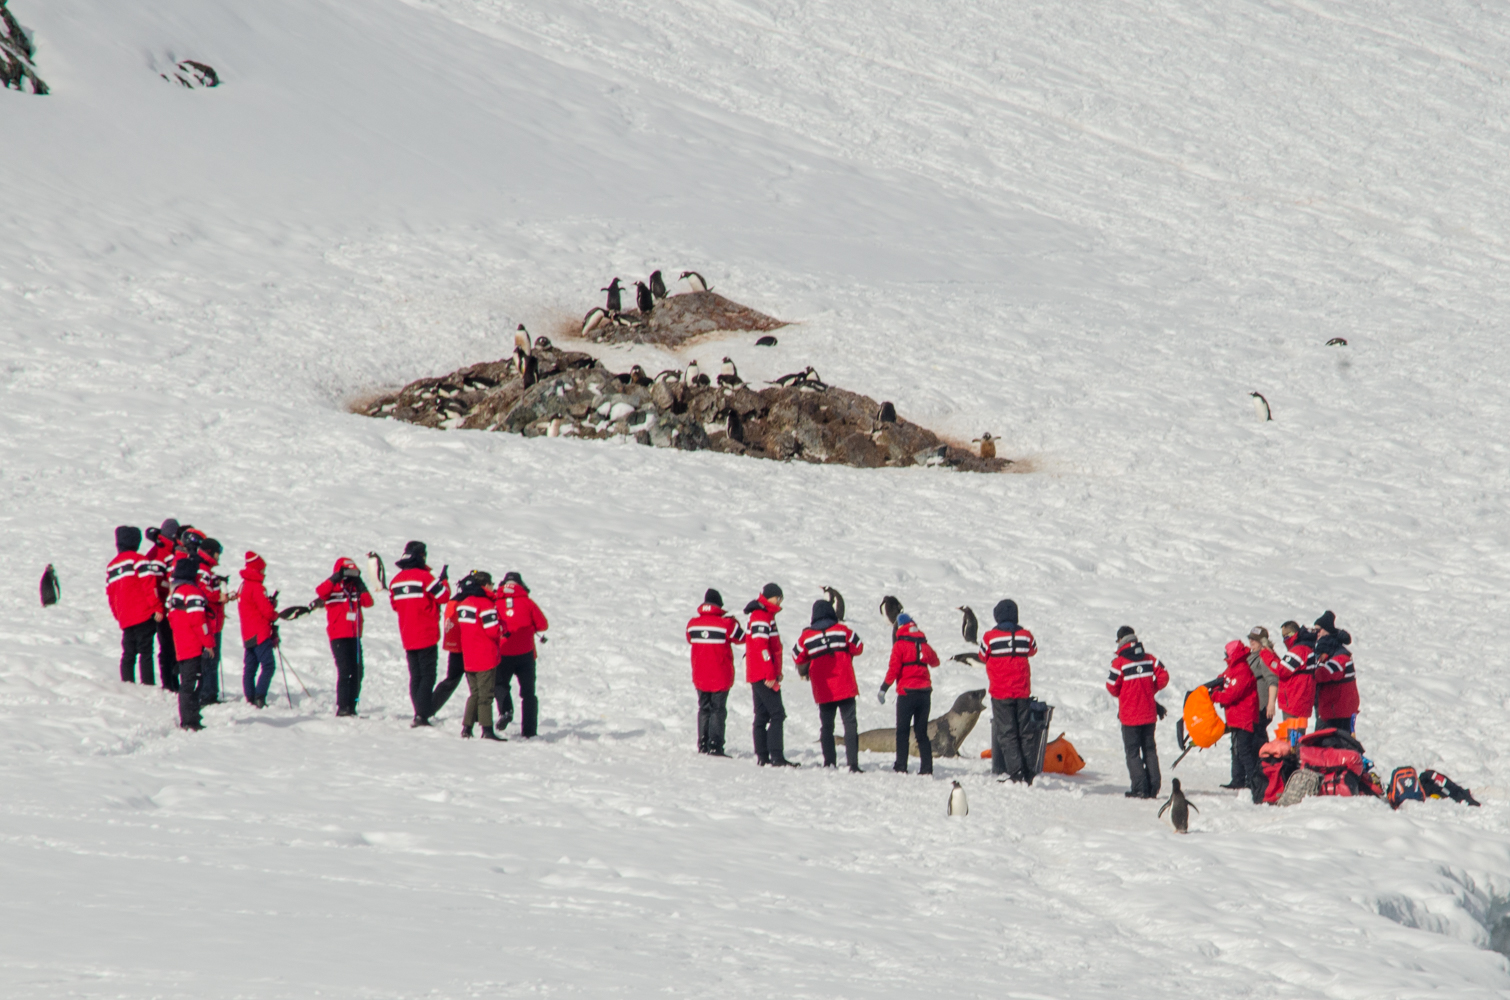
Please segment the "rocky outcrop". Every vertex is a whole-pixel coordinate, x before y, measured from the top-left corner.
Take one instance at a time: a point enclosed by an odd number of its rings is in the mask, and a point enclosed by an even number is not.
[[[711,450],[754,457],[864,467],[944,466],[968,471],[999,472],[1011,465],[1009,459],[981,458],[900,417],[883,420],[883,403],[836,387],[816,388],[813,383],[788,386],[729,386],[684,384],[673,372],[653,381],[639,373],[615,375],[586,354],[549,348],[535,348],[538,381],[526,388],[513,359],[477,364],[442,377],[413,382],[398,393],[365,403],[360,412],[433,427],[503,431],[528,436],[629,437],[644,445],[685,450]]]
[[[47,84],[38,76],[34,65],[35,51],[31,38],[16,20],[8,8],[8,0],[0,0],[0,81],[6,89],[26,90],[29,85],[32,94],[45,95],[50,92]]]
[[[698,337],[718,331],[740,331],[767,332],[785,326],[784,322],[739,304],[712,291],[701,291],[670,296],[657,302],[647,315],[633,309],[620,313],[617,321],[605,315],[600,319],[591,312],[583,326],[592,325],[582,333],[588,340],[599,343],[644,343],[678,347]]]

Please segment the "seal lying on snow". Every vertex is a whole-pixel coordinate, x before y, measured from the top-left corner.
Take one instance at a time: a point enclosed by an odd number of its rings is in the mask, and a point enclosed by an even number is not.
[[[928,731],[933,757],[957,757],[962,742],[973,729],[985,708],[986,688],[966,692],[958,696],[949,712],[928,722]],[[863,731],[859,736],[859,748],[865,751],[895,753],[895,727]],[[918,756],[917,745],[914,737],[911,741],[911,755]]]

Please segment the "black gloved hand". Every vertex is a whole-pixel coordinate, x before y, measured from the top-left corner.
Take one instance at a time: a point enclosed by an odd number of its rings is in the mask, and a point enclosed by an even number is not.
[[[444,581],[448,580],[448,576],[449,564],[444,564],[438,578],[440,581]]]
[[[344,570],[336,570],[329,578],[329,582],[333,584],[338,584],[342,581],[344,574]]]
[[[144,534],[148,541],[156,544],[160,536],[160,529],[156,527],[149,527],[145,529]]]
[[[1168,712],[1167,708],[1161,703],[1156,701],[1156,706],[1157,718],[1162,721],[1167,716]]]
[[[356,590],[359,593],[368,593],[368,588],[364,580],[359,574],[352,579]]]

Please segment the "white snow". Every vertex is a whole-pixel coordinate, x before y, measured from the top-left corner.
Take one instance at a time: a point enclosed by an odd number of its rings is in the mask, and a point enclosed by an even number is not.
[[[1489,937],[1510,906],[1510,683],[1502,651],[1510,579],[1507,452],[1510,34],[1503,4],[1393,0],[1085,0],[1073,4],[828,0],[154,0],[12,0],[52,95],[1,93],[0,516],[9,563],[0,591],[0,992],[7,997],[362,997],[584,995],[1333,998],[1510,996],[1510,966]],[[114,526],[169,516],[268,558],[271,586],[305,600],[335,558],[427,540],[435,564],[522,571],[554,625],[541,659],[542,739],[490,747],[457,739],[459,699],[434,732],[413,732],[393,616],[373,614],[360,721],[333,719],[333,671],[318,618],[285,626],[285,651],[313,698],[209,709],[204,733],[181,735],[162,692],[121,686],[102,577]],[[813,367],[958,440],[989,430],[1032,471],[1002,477],[785,465],[619,443],[424,429],[347,413],[351,398],[510,352],[516,323],[563,340],[614,274],[629,279],[697,269],[721,294],[789,320],[772,350],[740,334],[675,355],[648,347],[598,351],[616,370],[734,362],[747,380]],[[878,754],[859,778],[814,768],[817,718],[802,682],[787,684],[788,741],[803,770],[759,771],[748,753],[748,692],[731,695],[731,762],[697,756],[683,625],[708,585],[739,607],[768,579],[787,589],[789,641],[822,584],[839,587],[870,650],[861,661],[861,726],[885,726],[883,593],[897,593],[946,654],[958,650],[956,605],[1015,597],[1040,644],[1034,684],[1090,766],[1022,790],[990,781],[982,726],[932,780],[893,775]],[[1354,634],[1363,702],[1358,732],[1379,767],[1437,767],[1475,790],[1484,808],[1330,800],[1271,810],[1220,794],[1226,748],[1191,757],[1175,773],[1197,792],[1193,835],[1176,838],[1148,803],[1127,801],[1114,709],[1102,686],[1117,626],[1130,623],[1175,674],[1166,700],[1217,673],[1223,641],[1330,608]],[[184,91],[153,69],[187,57],[214,65],[224,86]],[[981,674],[951,665],[937,672],[937,711]],[[40,609],[35,584],[47,562],[59,567],[64,603]],[[967,787],[970,816],[945,817],[951,778]],[[233,619],[225,688],[239,691]],[[1254,418],[1252,390],[1272,404],[1274,422]]]

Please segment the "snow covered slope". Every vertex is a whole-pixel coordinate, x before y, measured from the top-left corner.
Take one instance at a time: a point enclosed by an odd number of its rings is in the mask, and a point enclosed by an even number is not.
[[[1510,689],[1497,632],[1509,606],[1506,381],[1510,33],[1502,4],[1163,0],[1037,4],[643,0],[157,0],[149,3],[13,0],[52,95],[0,94],[5,170],[0,215],[0,514],[9,560],[0,619],[0,987],[7,997],[619,995],[1290,997],[1506,996],[1510,969],[1490,938],[1510,904]],[[210,709],[205,733],[182,736],[160,691],[122,688],[101,577],[113,527],[172,515],[268,557],[270,585],[306,597],[336,557],[425,539],[437,564],[521,570],[554,624],[542,661],[542,740],[490,748],[454,738],[458,704],[435,733],[411,733],[401,652],[390,615],[373,616],[362,721],[332,719],[333,673],[317,621],[285,627],[286,653],[315,695],[295,707]],[[697,268],[734,299],[799,323],[769,352],[736,337],[684,353],[609,348],[609,363],[735,360],[748,378],[806,366],[960,439],[991,430],[1036,472],[995,477],[804,467],[577,441],[427,430],[349,415],[349,398],[505,352],[515,323],[548,333],[594,304],[598,286],[653,269]],[[681,626],[707,585],[740,604],[772,578],[789,594],[788,639],[824,583],[844,591],[865,638],[861,692],[880,684],[885,652],[878,597],[896,592],[946,653],[955,649],[955,605],[1015,597],[1041,645],[1034,681],[1090,767],[1026,790],[995,785],[980,759],[943,762],[934,781],[892,775],[878,756],[860,778],[698,758]],[[1332,607],[1355,636],[1364,706],[1358,729],[1378,766],[1437,766],[1481,794],[1483,810],[1334,801],[1263,810],[1219,794],[1225,750],[1188,758],[1177,773],[1198,791],[1197,835],[1175,839],[1125,788],[1114,710],[1102,687],[1116,627],[1132,623],[1185,689],[1216,674],[1223,641]],[[817,715],[799,681],[787,686],[789,744],[811,765]],[[223,87],[186,92],[156,74],[185,56],[215,65]],[[50,561],[63,576],[64,604],[37,608],[35,579]],[[939,701],[980,683],[977,671],[940,669]],[[943,817],[949,778],[972,796],[966,821]],[[750,709],[737,687],[729,727],[742,754]],[[1254,420],[1249,390],[1273,403],[1275,422]],[[863,727],[891,718],[862,693]]]

